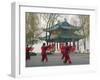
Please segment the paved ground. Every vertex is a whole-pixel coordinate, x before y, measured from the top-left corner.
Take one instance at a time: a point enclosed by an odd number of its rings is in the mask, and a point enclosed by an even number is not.
[[[70,65],[68,64],[64,64],[62,59],[61,61],[61,54],[57,53],[59,54],[48,55],[48,62],[46,63],[44,62],[43,64],[41,61],[41,55],[39,54],[36,56],[31,56],[31,59],[26,61],[26,67],[34,67],[39,66],[37,67],[44,66],[52,66],[65,65]],[[76,65],[89,64],[89,54],[82,54],[76,53],[78,54],[72,54],[70,55],[72,62],[71,66],[72,65]]]

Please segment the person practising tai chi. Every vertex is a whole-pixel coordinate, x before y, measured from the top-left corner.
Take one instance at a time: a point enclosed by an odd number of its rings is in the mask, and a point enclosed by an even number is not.
[[[30,45],[26,45],[26,60],[30,60],[30,51],[32,51],[34,49],[31,47],[28,46]]]
[[[70,51],[70,46],[69,48],[68,43],[66,43],[64,50],[64,57],[65,57],[63,62],[66,63],[68,62],[70,65],[72,63],[69,55]]]
[[[41,48],[41,53],[42,59],[41,60],[43,63],[45,59],[46,61],[47,63],[48,61],[48,59],[46,51],[47,51],[48,47],[48,45],[47,47],[45,43],[44,42]]]

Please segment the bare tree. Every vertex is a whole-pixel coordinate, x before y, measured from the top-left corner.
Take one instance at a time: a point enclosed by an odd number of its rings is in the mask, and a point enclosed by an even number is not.
[[[47,24],[44,25],[46,29],[49,28],[55,24],[56,21],[57,23],[57,19],[59,16],[59,14],[51,13],[44,13],[46,14],[41,14],[41,16],[45,22]],[[46,32],[46,40],[47,38],[47,30]],[[47,43],[48,43],[48,42],[47,41]]]
[[[57,21],[57,19],[59,16],[59,14],[51,13],[44,13],[46,14],[41,14],[41,15],[44,20],[46,24],[45,23],[45,27],[47,27],[47,28],[53,25],[54,25],[55,21]]]
[[[80,20],[80,23],[82,28],[81,31],[84,36],[83,42],[84,44],[84,51],[86,48],[86,38],[89,38],[89,33],[90,35],[89,31],[90,21],[90,16],[88,15],[81,15],[79,16]]]
[[[25,23],[26,31],[26,44],[32,44],[34,39],[35,39],[37,33],[36,32],[38,29],[39,20],[38,15],[30,12],[26,12],[26,16],[25,14],[26,22],[25,20],[26,24]]]

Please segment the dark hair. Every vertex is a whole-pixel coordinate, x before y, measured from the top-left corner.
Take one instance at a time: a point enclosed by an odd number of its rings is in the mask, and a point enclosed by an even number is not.
[[[45,46],[45,43],[43,43],[43,46]]]
[[[66,45],[68,45],[68,42],[66,42]]]
[[[28,43],[26,46],[28,47]]]

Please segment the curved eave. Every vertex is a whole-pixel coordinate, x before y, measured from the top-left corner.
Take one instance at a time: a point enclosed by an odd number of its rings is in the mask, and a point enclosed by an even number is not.
[[[57,27],[53,28],[48,28],[44,30],[48,32],[60,30],[62,29],[63,30],[80,30],[82,28],[80,27]]]
[[[65,42],[70,41],[68,42],[73,41],[79,41],[79,40],[84,38],[84,36],[73,36],[75,37],[71,36],[62,36],[53,38],[49,38],[49,35],[46,39],[46,37],[42,37],[42,41],[43,40],[50,42]]]

